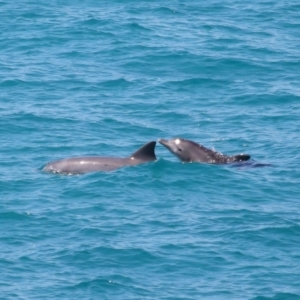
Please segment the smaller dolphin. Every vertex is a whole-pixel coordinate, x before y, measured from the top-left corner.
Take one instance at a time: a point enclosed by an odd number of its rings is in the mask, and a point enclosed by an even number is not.
[[[71,175],[89,173],[87,172],[108,171],[112,171],[122,167],[129,166],[133,166],[157,160],[156,156],[154,151],[156,143],[155,141],[151,141],[143,146],[135,152],[129,157],[125,158],[111,157],[104,157],[94,156],[80,157],[68,158],[51,162],[50,162],[44,166],[43,171],[54,173]]]
[[[232,156],[228,156],[218,152],[214,151],[192,141],[180,138],[176,138],[168,140],[163,139],[159,139],[158,142],[168,149],[171,153],[178,157],[182,162],[196,162],[212,164],[225,164],[237,162],[241,162],[246,161],[250,159],[250,155],[244,154],[240,154]]]

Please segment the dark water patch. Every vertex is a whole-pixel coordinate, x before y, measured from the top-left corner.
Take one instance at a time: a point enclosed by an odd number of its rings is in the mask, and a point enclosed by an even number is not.
[[[254,298],[251,298],[251,300],[296,300],[300,299],[300,295],[291,293],[278,293],[273,296],[258,296]]]
[[[32,21],[32,19],[37,19],[44,18],[45,16],[45,15],[40,13],[34,12],[27,12],[22,14],[21,14],[19,18],[21,18],[22,21],[23,17],[25,19],[30,19],[28,20]],[[23,21],[25,21],[24,19]]]
[[[108,21],[104,19],[100,19],[93,17],[89,17],[88,19],[81,22],[82,25],[92,26],[94,26],[92,27],[97,26],[101,27],[108,24],[110,23]]]
[[[82,289],[87,290],[85,289],[90,290],[90,289],[94,290],[95,289],[102,292],[106,291],[106,288],[110,288],[114,290],[118,289],[122,290],[122,285],[117,283],[110,280],[104,279],[95,279],[89,281],[81,282],[75,286],[74,285],[73,289],[77,289],[82,290]]]
[[[15,222],[19,221],[23,221],[30,220],[32,217],[30,215],[21,213],[11,212],[3,212],[1,213],[0,214],[0,219],[6,222],[11,221]]]
[[[133,285],[129,284],[123,284],[120,282],[113,280],[107,279],[104,277],[93,279],[87,281],[83,281],[76,285],[68,288],[74,290],[78,290],[77,294],[91,295],[96,292],[97,293],[101,292],[101,294],[112,295],[112,296],[133,297],[133,295],[138,295],[141,297],[147,297],[144,299],[148,299],[149,292],[145,289],[133,283]],[[109,299],[108,297],[104,299]]]
[[[253,109],[258,108],[262,111],[260,112],[268,113],[272,108],[274,109],[278,109],[278,112],[281,108],[285,108],[287,109],[291,108],[291,105],[295,108],[291,111],[290,112],[296,111],[294,109],[295,109],[299,109],[297,104],[299,100],[299,96],[282,92],[282,93],[278,94],[274,94],[258,93],[254,95],[247,94],[234,96],[232,99],[237,102],[241,102],[244,104],[246,104]],[[265,106],[263,107],[260,105],[261,101],[265,101]]]
[[[25,82],[21,80],[17,79],[13,80],[6,80],[1,82],[0,85],[3,87],[15,87],[20,85],[25,84]]]
[[[192,89],[194,91],[198,89],[200,89],[204,86],[212,88],[217,88],[221,86],[225,86],[228,82],[225,80],[209,78],[191,78],[179,81],[174,81],[164,82],[161,86],[173,88],[173,87],[177,87],[178,90],[181,91],[187,90],[188,91]]]

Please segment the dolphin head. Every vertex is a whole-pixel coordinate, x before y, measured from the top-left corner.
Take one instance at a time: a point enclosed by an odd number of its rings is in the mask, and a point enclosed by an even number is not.
[[[176,138],[168,140],[163,139],[159,139],[158,142],[168,149],[171,153],[178,157],[180,161],[185,162],[189,162],[193,161],[193,157],[195,152],[199,152],[199,145],[191,141],[180,138]]]

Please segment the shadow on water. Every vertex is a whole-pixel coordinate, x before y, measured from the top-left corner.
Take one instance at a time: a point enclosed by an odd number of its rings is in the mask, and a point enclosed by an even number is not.
[[[241,162],[233,163],[228,166],[241,169],[257,168],[264,167],[274,167],[274,165],[273,164],[265,163],[261,163],[253,160],[249,160],[251,161]]]

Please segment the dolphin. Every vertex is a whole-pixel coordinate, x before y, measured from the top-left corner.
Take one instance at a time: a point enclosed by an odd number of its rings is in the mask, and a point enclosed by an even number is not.
[[[89,172],[106,171],[112,171],[122,167],[129,166],[133,166],[157,160],[156,156],[154,151],[156,143],[154,140],[144,145],[130,156],[125,158],[113,157],[104,157],[94,156],[78,157],[68,158],[47,163],[43,168],[42,171],[54,173],[71,175],[89,173]]]
[[[178,157],[180,161],[185,162],[195,162],[211,164],[225,164],[237,162],[241,162],[246,161],[250,159],[250,155],[245,154],[241,154],[230,156],[225,155],[207,148],[193,141],[181,138],[176,138],[168,140],[163,139],[159,139],[158,142],[168,149],[171,153]]]

